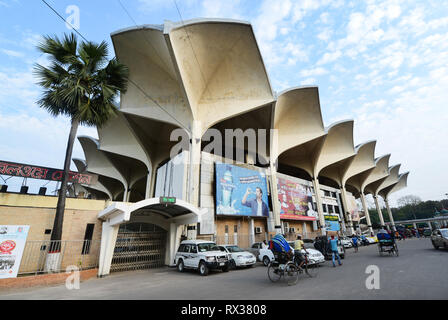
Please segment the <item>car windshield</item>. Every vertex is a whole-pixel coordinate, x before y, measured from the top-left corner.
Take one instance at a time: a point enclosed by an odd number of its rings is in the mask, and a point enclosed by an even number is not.
[[[200,243],[202,244],[198,244],[198,248],[200,252],[213,251],[220,251],[219,247],[214,243]]]
[[[237,246],[228,246],[226,247],[229,252],[243,252],[243,250]]]
[[[314,244],[312,243],[304,243],[303,247],[307,249],[314,249]]]
[[[442,236],[446,238],[448,238],[448,229],[444,229],[446,230],[440,230]]]

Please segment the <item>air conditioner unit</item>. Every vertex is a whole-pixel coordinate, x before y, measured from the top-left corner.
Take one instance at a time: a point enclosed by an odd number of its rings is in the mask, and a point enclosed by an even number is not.
[[[260,227],[255,227],[255,233],[258,234],[262,233],[262,228]]]
[[[291,233],[295,233],[296,229],[295,231],[295,227],[291,227],[290,229],[289,227],[289,232]]]

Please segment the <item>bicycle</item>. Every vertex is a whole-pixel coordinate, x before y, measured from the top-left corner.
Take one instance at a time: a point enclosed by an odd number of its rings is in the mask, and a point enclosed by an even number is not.
[[[317,276],[319,267],[320,267],[318,263],[312,263],[310,259],[309,258],[309,253],[302,254],[304,255],[305,261],[302,266],[302,267],[299,266],[300,262],[295,260],[295,255],[293,259],[293,260],[299,270],[299,272],[301,275],[304,271],[309,277],[313,278]]]
[[[275,260],[270,262],[268,266],[268,278],[273,282],[278,282],[283,276],[289,286],[297,284],[299,273],[299,269],[297,265],[293,261],[289,261],[285,263],[281,263]]]

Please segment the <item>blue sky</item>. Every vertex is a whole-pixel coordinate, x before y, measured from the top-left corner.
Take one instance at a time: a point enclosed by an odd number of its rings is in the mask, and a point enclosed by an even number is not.
[[[343,119],[355,119],[355,145],[373,139],[377,141],[376,156],[392,153],[390,165],[401,163],[401,172],[411,171],[408,181],[408,187],[392,196],[392,204],[400,195],[415,194],[426,200],[443,198],[448,191],[448,125],[448,2],[437,0],[412,1],[390,0],[385,1],[311,0],[294,1],[176,0],[183,19],[206,17],[243,19],[252,23],[274,90],[280,91],[292,86],[314,84],[319,86],[324,125]],[[51,117],[35,105],[40,92],[31,73],[34,62],[45,63],[45,58],[34,48],[41,35],[61,35],[68,30],[63,22],[40,1],[0,0],[0,159],[62,168],[69,127],[67,119]],[[117,0],[76,1],[48,0],[60,13],[67,17],[66,8],[73,4],[80,8],[80,32],[91,41],[110,41],[110,32],[135,25]],[[120,0],[137,24],[161,24],[165,20],[180,21],[179,14],[172,0]],[[78,141],[74,150],[74,157],[85,158]],[[79,134],[97,135],[93,128],[80,128]],[[22,181],[13,177],[11,190],[18,190]],[[35,192],[43,182],[32,183],[31,192]]]

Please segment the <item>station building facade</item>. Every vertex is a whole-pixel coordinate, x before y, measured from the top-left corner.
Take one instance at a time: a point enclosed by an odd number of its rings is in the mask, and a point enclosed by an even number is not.
[[[318,87],[293,87],[278,93],[273,91],[251,24],[243,21],[199,19],[178,23],[167,21],[162,25],[146,25],[120,30],[111,34],[116,57],[130,69],[129,89],[121,96],[119,114],[98,131],[98,139],[85,136],[78,137],[86,159],[72,159],[80,172],[98,175],[96,184],[78,186],[94,198],[107,201],[97,217],[101,224],[101,246],[99,275],[109,275],[119,254],[116,248],[132,232],[151,229],[155,236],[147,235],[148,241],[158,241],[156,257],[167,265],[173,265],[175,252],[182,238],[210,239],[220,243],[232,243],[247,247],[256,242],[270,239],[275,233],[282,232],[292,241],[299,233],[306,239],[334,231],[353,235],[363,218],[368,232],[373,232],[364,195],[382,196],[386,200],[389,194],[406,185],[407,174],[399,174],[397,166],[388,167],[390,155],[375,157],[375,140],[355,146],[353,136],[354,120],[341,121],[327,126],[323,123]],[[233,131],[232,143],[225,139],[210,148],[210,143],[229,134]],[[361,201],[365,217],[359,217],[356,201]],[[243,135],[243,144],[238,149],[233,142]],[[188,141],[184,149],[176,149],[183,138]],[[250,144],[251,132],[255,132],[255,149]]]

